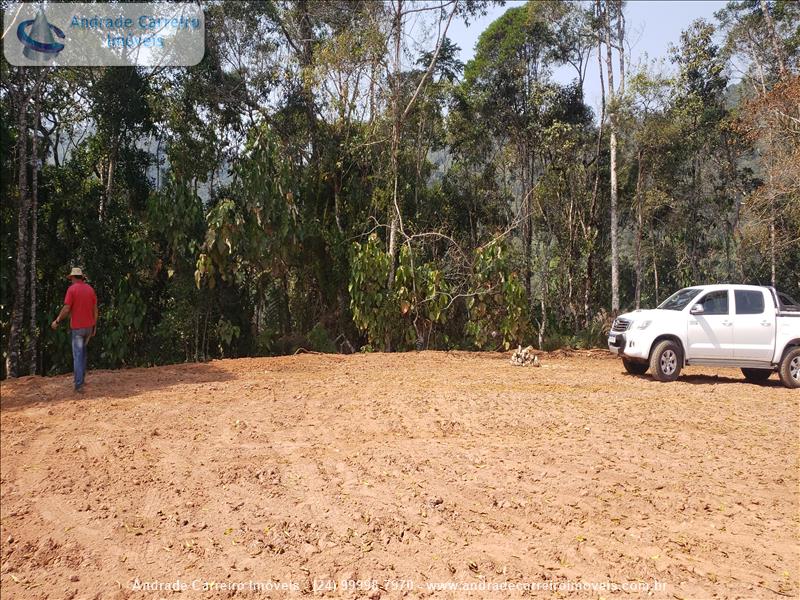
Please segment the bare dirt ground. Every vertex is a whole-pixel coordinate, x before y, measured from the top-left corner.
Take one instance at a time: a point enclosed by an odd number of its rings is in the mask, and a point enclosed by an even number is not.
[[[73,396],[70,377],[28,378],[2,384],[2,502],[0,582],[3,598],[174,598],[164,585],[188,585],[180,597],[282,597],[286,596],[492,598],[536,596],[641,597],[646,583],[652,596],[671,598],[797,598],[800,594],[798,447],[800,394],[771,381],[765,385],[746,384],[738,372],[689,369],[678,383],[664,384],[623,374],[621,363],[604,355],[544,356],[542,368],[513,368],[504,355],[424,352],[419,354],[311,355],[90,373],[85,396]],[[562,586],[559,592],[526,589],[524,584]],[[439,582],[459,589],[433,590]],[[611,585],[642,586],[614,591]],[[596,588],[575,590],[575,582]]]

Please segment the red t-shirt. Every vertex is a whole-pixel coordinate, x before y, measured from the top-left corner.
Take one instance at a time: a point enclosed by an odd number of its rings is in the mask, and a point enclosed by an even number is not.
[[[64,304],[70,307],[70,325],[71,329],[95,327],[94,309],[97,303],[96,295],[92,287],[84,282],[79,281],[71,284],[66,293]]]

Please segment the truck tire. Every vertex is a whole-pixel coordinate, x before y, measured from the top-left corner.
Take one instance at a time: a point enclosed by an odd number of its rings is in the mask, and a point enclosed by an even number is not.
[[[769,379],[773,371],[770,369],[748,368],[742,368],[741,370],[744,376],[748,381],[755,382],[763,382]]]
[[[678,377],[681,371],[683,364],[682,351],[680,345],[671,340],[664,340],[656,345],[650,357],[650,368],[653,378],[658,381],[665,382],[675,381]]]
[[[791,388],[800,388],[800,347],[793,347],[786,352],[780,365],[779,371],[780,379],[784,386]]]
[[[649,366],[647,363],[642,362],[638,362],[623,358],[622,360],[624,368],[629,374],[636,375],[644,375],[646,372]]]

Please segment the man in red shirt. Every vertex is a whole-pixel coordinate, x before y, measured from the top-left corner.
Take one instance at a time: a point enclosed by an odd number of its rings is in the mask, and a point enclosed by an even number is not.
[[[71,338],[73,358],[74,384],[76,393],[82,393],[87,366],[88,348],[88,342],[95,335],[98,312],[96,295],[92,287],[87,284],[80,268],[73,268],[68,277],[71,283],[65,296],[64,305],[56,318],[51,325],[52,330],[56,330],[61,320],[70,315]]]

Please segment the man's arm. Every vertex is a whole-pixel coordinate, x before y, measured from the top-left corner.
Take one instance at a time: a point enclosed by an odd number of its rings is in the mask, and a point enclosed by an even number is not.
[[[97,323],[99,316],[99,311],[96,302],[93,308],[93,316],[94,324],[90,338],[96,335]]]
[[[55,320],[51,324],[51,329],[56,330],[61,320],[65,319],[69,315],[70,311],[70,306],[65,304],[62,308]]]

